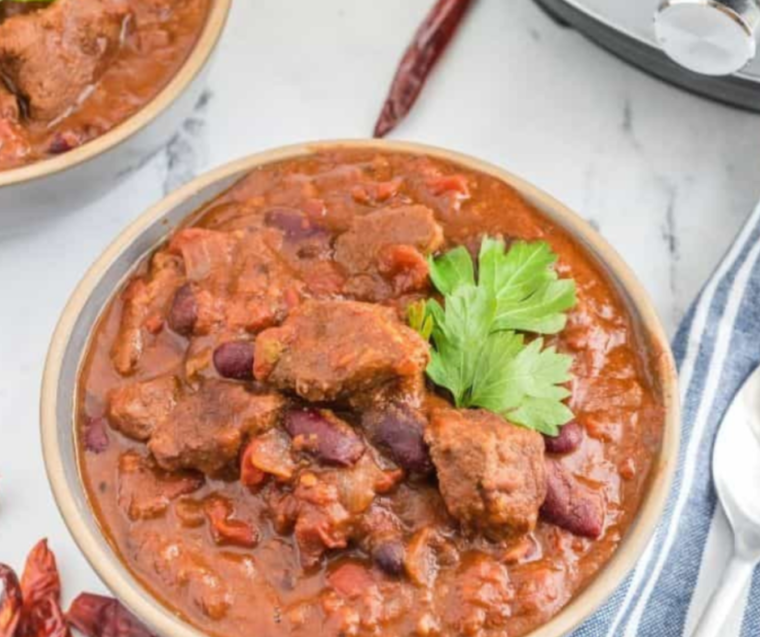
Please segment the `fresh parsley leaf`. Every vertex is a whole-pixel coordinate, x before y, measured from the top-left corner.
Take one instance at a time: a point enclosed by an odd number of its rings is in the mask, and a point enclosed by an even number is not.
[[[570,396],[570,391],[561,384],[571,380],[570,369],[573,357],[557,353],[554,347],[543,349],[543,341],[539,337],[525,346],[523,336],[510,331],[492,333],[484,349],[482,359],[474,378],[469,403],[501,414],[510,421],[550,435],[558,435],[558,427],[567,423],[574,415],[562,401]]]
[[[429,340],[432,334],[434,324],[433,317],[427,312],[426,303],[423,299],[409,305],[407,309],[407,319],[410,326],[419,333],[425,340]]]
[[[512,422],[551,435],[557,435],[560,426],[570,421],[574,415],[563,401],[571,394],[563,384],[571,380],[572,357],[557,353],[554,347],[543,348],[543,339],[536,338],[526,344],[523,332],[539,334],[556,334],[566,325],[566,313],[576,302],[576,289],[573,279],[560,279],[554,267],[557,257],[546,242],[514,242],[507,251],[502,240],[487,237],[483,240],[478,260],[478,275],[476,280],[475,267],[468,251],[462,246],[429,261],[432,281],[445,300],[443,305],[434,299],[410,306],[408,312],[410,325],[433,343],[427,374],[434,383],[449,390],[457,407],[480,407],[499,413]]]
[[[446,310],[435,300],[428,301],[427,309],[434,321],[432,338],[435,346],[431,354],[431,363],[426,372],[435,383],[450,390],[457,406],[468,406],[469,395],[478,365],[481,351],[488,339],[496,308],[495,301],[481,288],[474,286],[467,286],[457,290],[456,294],[446,297]]]
[[[470,255],[466,248],[460,246],[437,258],[429,257],[430,276],[437,290],[444,295],[452,294],[462,286],[475,286],[474,266]]]
[[[506,252],[504,242],[499,239],[486,238],[482,243],[479,258],[479,285],[486,288],[499,301],[495,329],[506,330],[510,329],[545,334],[555,334],[564,329],[566,322],[565,312],[576,304],[576,286],[572,279],[559,280],[554,267],[557,257],[546,242],[540,241],[533,242],[517,241]]]

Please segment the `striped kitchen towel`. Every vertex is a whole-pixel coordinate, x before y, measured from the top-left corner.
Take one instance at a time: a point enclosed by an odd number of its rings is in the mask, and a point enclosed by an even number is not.
[[[679,369],[683,415],[682,438],[678,471],[662,522],[634,571],[604,606],[591,618],[573,633],[573,637],[685,637],[689,635],[719,577],[719,570],[726,563],[732,544],[732,537],[712,485],[710,464],[714,437],[721,419],[742,383],[760,362],[760,205],[752,215],[717,270],[704,288],[681,325],[674,342],[674,351]],[[719,637],[760,637],[760,569],[729,626]]]

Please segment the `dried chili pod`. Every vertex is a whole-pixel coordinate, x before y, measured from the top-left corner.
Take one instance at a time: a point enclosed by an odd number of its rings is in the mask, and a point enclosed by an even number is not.
[[[23,594],[24,606],[30,608],[42,600],[50,598],[57,602],[60,600],[61,586],[59,573],[55,557],[47,544],[47,540],[43,539],[35,545],[29,553],[21,579],[21,589]]]
[[[35,545],[28,555],[20,585],[23,597],[23,610],[16,637],[70,637],[70,630],[60,607],[61,583],[55,555],[48,547],[47,540],[43,539]]]
[[[58,601],[50,595],[39,600],[32,606],[25,604],[20,623],[15,637],[72,637],[67,621]]]
[[[400,63],[374,130],[374,137],[384,137],[407,115],[416,101],[432,69],[454,36],[472,0],[438,0],[417,31],[412,42],[407,49]]]
[[[23,601],[19,580],[15,572],[9,567],[0,563],[0,637],[14,637],[15,633],[21,617]]]
[[[75,599],[66,615],[69,624],[87,637],[155,637],[153,633],[141,623],[117,600],[109,597],[86,593],[82,593]]]

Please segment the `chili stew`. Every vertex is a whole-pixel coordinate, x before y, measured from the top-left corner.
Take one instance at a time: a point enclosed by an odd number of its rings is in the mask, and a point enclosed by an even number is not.
[[[663,434],[663,398],[626,304],[585,248],[496,178],[438,159],[393,152],[337,149],[263,166],[201,209],[138,267],[104,312],[92,338],[79,382],[78,429],[80,467],[94,512],[124,563],[161,602],[211,635],[326,636],[360,635],[521,636],[546,622],[584,588],[620,545],[642,501]],[[441,354],[441,335],[410,326],[410,309],[435,300],[448,313],[454,306],[429,275],[437,260],[463,246],[475,264],[484,243],[497,240],[505,251],[542,242],[557,259],[540,275],[549,281],[573,280],[575,304],[555,330],[519,335],[521,346],[571,360],[572,377],[559,377],[551,392],[573,416],[552,435],[541,435],[528,419],[520,426],[489,409],[456,407],[453,393],[439,383],[430,361]]]

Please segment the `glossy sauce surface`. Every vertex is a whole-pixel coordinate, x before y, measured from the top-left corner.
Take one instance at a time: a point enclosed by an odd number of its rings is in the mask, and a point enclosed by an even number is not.
[[[664,416],[659,388],[653,385],[646,353],[619,295],[583,248],[498,179],[435,159],[397,154],[337,150],[259,168],[191,218],[190,226],[227,233],[276,228],[273,241],[286,263],[295,293],[262,325],[217,329],[205,334],[182,336],[167,304],[143,326],[139,363],[116,370],[126,305],[135,293],[128,288],[117,293],[94,334],[80,381],[79,432],[81,470],[93,508],[122,560],[154,595],[193,624],[212,635],[286,637],[361,635],[521,636],[547,621],[584,587],[617,549],[640,505],[661,440]],[[551,339],[561,351],[574,355],[571,405],[582,441],[571,453],[545,454],[604,504],[601,537],[582,537],[540,518],[535,530],[496,542],[464,532],[448,512],[433,475],[404,474],[360,429],[361,407],[322,402],[358,431],[367,449],[357,468],[372,460],[380,469],[368,506],[351,512],[357,525],[379,530],[391,518],[405,555],[399,570],[364,535],[352,535],[346,544],[308,556],[291,529],[280,525],[278,503],[309,481],[329,480],[343,471],[297,454],[300,485],[270,478],[255,487],[243,486],[236,468],[205,478],[193,472],[148,472],[146,492],[159,481],[163,498],[140,510],[125,474],[150,455],[145,444],[116,432],[109,406],[113,392],[137,382],[174,375],[183,393],[221,381],[211,357],[215,347],[233,338],[253,341],[264,328],[279,324],[308,298],[339,300],[371,297],[399,312],[412,300],[432,294],[425,285],[399,293],[381,277],[362,283],[360,294],[348,284],[345,269],[335,262],[335,240],[352,227],[353,220],[378,210],[414,205],[426,206],[443,229],[443,250],[462,244],[475,249],[483,235],[547,241],[559,256],[558,271],[577,282],[579,300],[563,333]],[[426,418],[448,402],[428,384],[415,408]],[[219,503],[228,519],[245,525],[230,531],[238,540],[222,539],[209,511]],[[297,227],[283,222],[282,210],[295,210],[308,221]],[[232,381],[258,393],[271,390],[264,382]],[[151,278],[148,261],[141,264],[134,277]],[[284,393],[299,410],[307,402]],[[157,255],[172,255],[172,246],[160,248]]]

